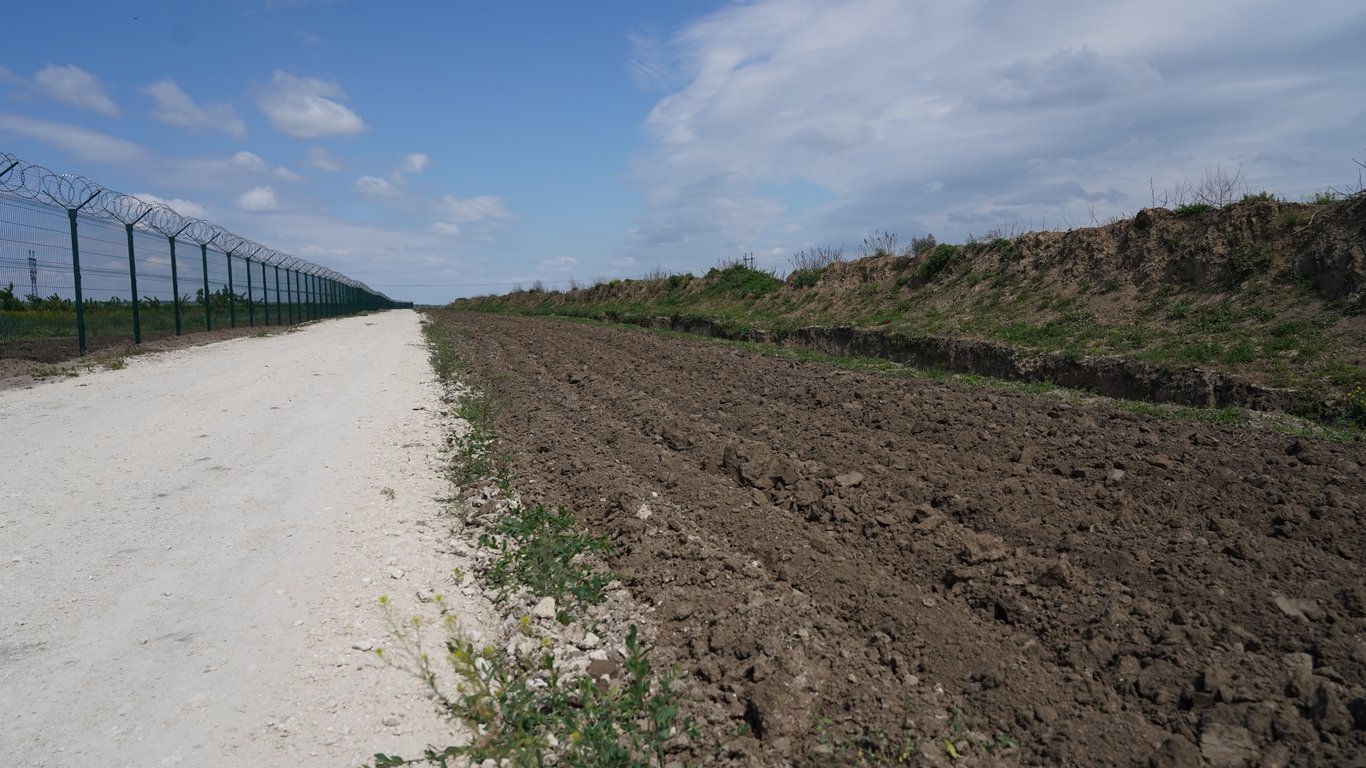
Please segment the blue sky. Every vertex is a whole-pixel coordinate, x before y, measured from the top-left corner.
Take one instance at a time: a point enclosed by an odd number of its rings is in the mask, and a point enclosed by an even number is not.
[[[721,260],[752,252],[762,265],[785,273],[794,250],[843,245],[849,254],[874,230],[958,240],[990,230],[1079,226],[1149,206],[1152,194],[1218,167],[1239,173],[1250,190],[1272,189],[1294,200],[1329,187],[1356,188],[1358,159],[1366,161],[1366,13],[1357,2],[1236,2],[979,0],[972,2],[873,0],[406,2],[223,0],[219,2],[11,3],[0,60],[0,151],[170,205],[274,248],[344,272],[398,298],[434,303],[524,285],[705,269]]]

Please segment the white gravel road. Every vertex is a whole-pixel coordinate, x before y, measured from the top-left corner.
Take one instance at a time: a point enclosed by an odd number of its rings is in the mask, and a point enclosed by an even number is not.
[[[416,757],[426,743],[448,743],[455,728],[440,717],[414,678],[383,666],[362,649],[383,641],[387,630],[375,598],[389,593],[403,612],[418,611],[417,589],[453,592],[450,573],[461,562],[438,550],[448,536],[437,499],[448,492],[441,470],[440,392],[428,365],[415,312],[396,311],[314,324],[294,332],[130,358],[126,367],[0,393],[0,754],[29,766],[347,766],[366,760],[378,751]],[[457,602],[465,627],[478,630],[480,613]]]

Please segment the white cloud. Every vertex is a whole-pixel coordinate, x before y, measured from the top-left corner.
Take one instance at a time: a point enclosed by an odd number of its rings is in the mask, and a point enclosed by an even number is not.
[[[253,172],[257,173],[264,172],[268,169],[268,165],[262,158],[255,154],[247,151],[239,151],[233,155],[229,163],[234,169],[249,172]]]
[[[484,240],[490,239],[491,233],[517,217],[508,210],[501,197],[487,195],[463,199],[450,195],[445,195],[437,202],[438,220],[428,227],[430,232],[444,236],[465,235]]]
[[[237,202],[238,207],[244,210],[256,212],[276,210],[277,206],[275,190],[270,185],[256,187],[239,196]]]
[[[466,199],[459,199],[451,195],[446,195],[441,198],[441,207],[445,214],[445,219],[461,223],[469,223],[507,220],[513,218],[500,197],[484,195]]]
[[[639,261],[633,257],[629,256],[624,256],[617,259],[612,262],[613,266],[624,269],[635,267],[639,264]]]
[[[148,193],[137,193],[132,196],[148,203],[165,205],[185,217],[203,219],[207,218],[207,210],[203,204],[179,198],[164,198]]]
[[[429,166],[430,161],[427,155],[423,153],[411,153],[405,155],[400,166],[400,170],[404,172],[415,173],[419,173],[425,170]]]
[[[1360,104],[1366,103],[1366,67],[1351,40],[1366,28],[1366,19],[1348,3],[1335,3],[1313,19],[1289,18],[1270,0],[1193,6],[1174,0],[1118,0],[1100,5],[1073,0],[965,3],[908,3],[903,0],[757,0],[731,4],[687,24],[663,41],[632,34],[630,68],[642,88],[674,80],[644,121],[652,145],[636,157],[631,175],[647,195],[648,210],[637,223],[637,242],[674,246],[677,254],[740,249],[762,252],[781,242],[849,242],[876,228],[959,236],[994,225],[1089,218],[1088,205],[1110,215],[1148,203],[1148,177],[1179,179],[1220,163],[1274,187],[1296,189],[1360,152]],[[1298,155],[1315,157],[1313,168],[1279,159]]]
[[[230,104],[199,105],[172,80],[166,79],[146,86],[141,90],[155,100],[156,106],[152,114],[154,118],[164,123],[180,127],[224,132],[235,138],[244,138],[247,127]]]
[[[578,266],[579,262],[576,258],[568,256],[564,256],[542,261],[538,264],[538,270],[545,271],[566,272]]]
[[[315,138],[327,136],[353,135],[367,129],[359,115],[338,101],[345,98],[345,93],[338,83],[314,78],[296,76],[282,71],[275,71],[271,84],[258,92],[257,105],[277,129],[296,138]]]
[[[95,76],[75,65],[62,66],[50,65],[34,74],[33,80],[36,87],[54,99],[85,109],[109,116],[117,116],[120,111],[117,105],[104,93],[102,85]]]
[[[315,169],[327,172],[333,172],[341,170],[343,166],[339,160],[327,149],[319,146],[315,146],[308,149],[306,157],[305,164]]]
[[[149,159],[151,153],[143,146],[114,136],[67,124],[0,112],[0,131],[22,136],[69,153],[75,161],[123,164],[141,163]]]
[[[378,197],[393,197],[401,194],[398,186],[388,180],[373,176],[362,176],[353,184],[356,191],[367,196]]]
[[[278,166],[271,171],[275,177],[288,182],[298,182],[304,180],[304,176],[284,166]]]

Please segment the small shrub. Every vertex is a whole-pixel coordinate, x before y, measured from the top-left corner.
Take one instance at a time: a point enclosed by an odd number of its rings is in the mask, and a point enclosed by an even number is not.
[[[1307,202],[1314,205],[1330,205],[1335,204],[1345,199],[1334,190],[1330,189],[1318,192],[1310,196]]]
[[[812,287],[818,284],[823,274],[824,269],[809,268],[794,271],[790,277],[793,286],[797,288],[803,288]]]
[[[1209,211],[1213,210],[1213,206],[1206,203],[1190,203],[1177,207],[1174,211],[1178,217],[1187,218],[1199,215]]]
[[[885,231],[880,233],[875,232],[865,238],[860,246],[860,255],[865,258],[874,256],[885,257],[889,256],[894,257],[899,255],[896,235]]]
[[[1167,320],[1175,320],[1184,319],[1188,317],[1191,311],[1191,306],[1189,302],[1185,300],[1180,300],[1168,307],[1166,313]]]
[[[958,246],[950,244],[938,244],[928,257],[922,260],[918,269],[918,275],[925,281],[931,280],[938,274],[948,267],[958,254]]]
[[[1278,223],[1283,229],[1300,225],[1304,220],[1304,216],[1303,211],[1296,209],[1290,209],[1281,212],[1278,217]]]
[[[1225,265],[1225,271],[1228,282],[1232,285],[1236,285],[1257,274],[1265,272],[1270,266],[1272,258],[1269,248],[1264,245],[1256,248],[1248,249],[1237,248],[1231,253]]]
[[[563,510],[552,513],[541,505],[511,508],[491,530],[480,535],[479,545],[500,553],[486,574],[487,581],[498,590],[497,599],[501,601],[524,587],[537,596],[554,598],[560,609],[561,621],[569,621],[570,610],[582,605],[596,605],[605,599],[605,588],[612,580],[610,575],[596,571],[591,564],[583,562],[581,555],[606,552],[611,549],[605,539],[589,536],[576,530],[574,517]]]
[[[1245,203],[1266,202],[1274,202],[1278,201],[1278,197],[1274,194],[1263,189],[1262,191],[1254,193],[1246,193],[1242,198],[1241,202]]]
[[[936,248],[937,244],[935,236],[931,233],[921,237],[913,237],[911,243],[910,251],[912,256],[917,258],[927,256]]]
[[[835,263],[843,260],[843,248],[820,247],[813,248],[809,252],[805,249],[797,252],[790,258],[794,271],[822,270]]]
[[[1346,393],[1344,400],[1344,414],[1349,421],[1359,428],[1366,428],[1366,389],[1361,385],[1357,385]]]
[[[734,263],[724,267],[715,267],[709,270],[706,277],[711,283],[707,290],[714,295],[719,294],[729,294],[742,297],[761,297],[778,290],[784,283],[770,272],[753,269],[742,264]]]

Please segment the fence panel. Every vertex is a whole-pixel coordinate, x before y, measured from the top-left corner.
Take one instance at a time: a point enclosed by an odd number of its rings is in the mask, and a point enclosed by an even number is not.
[[[58,174],[0,151],[0,357],[52,362],[95,348],[118,347],[148,339],[212,329],[296,322],[332,314],[318,266],[272,250],[204,221],[182,216],[169,207],[109,190],[84,177]],[[335,313],[405,306],[353,279],[338,276],[346,301]]]

